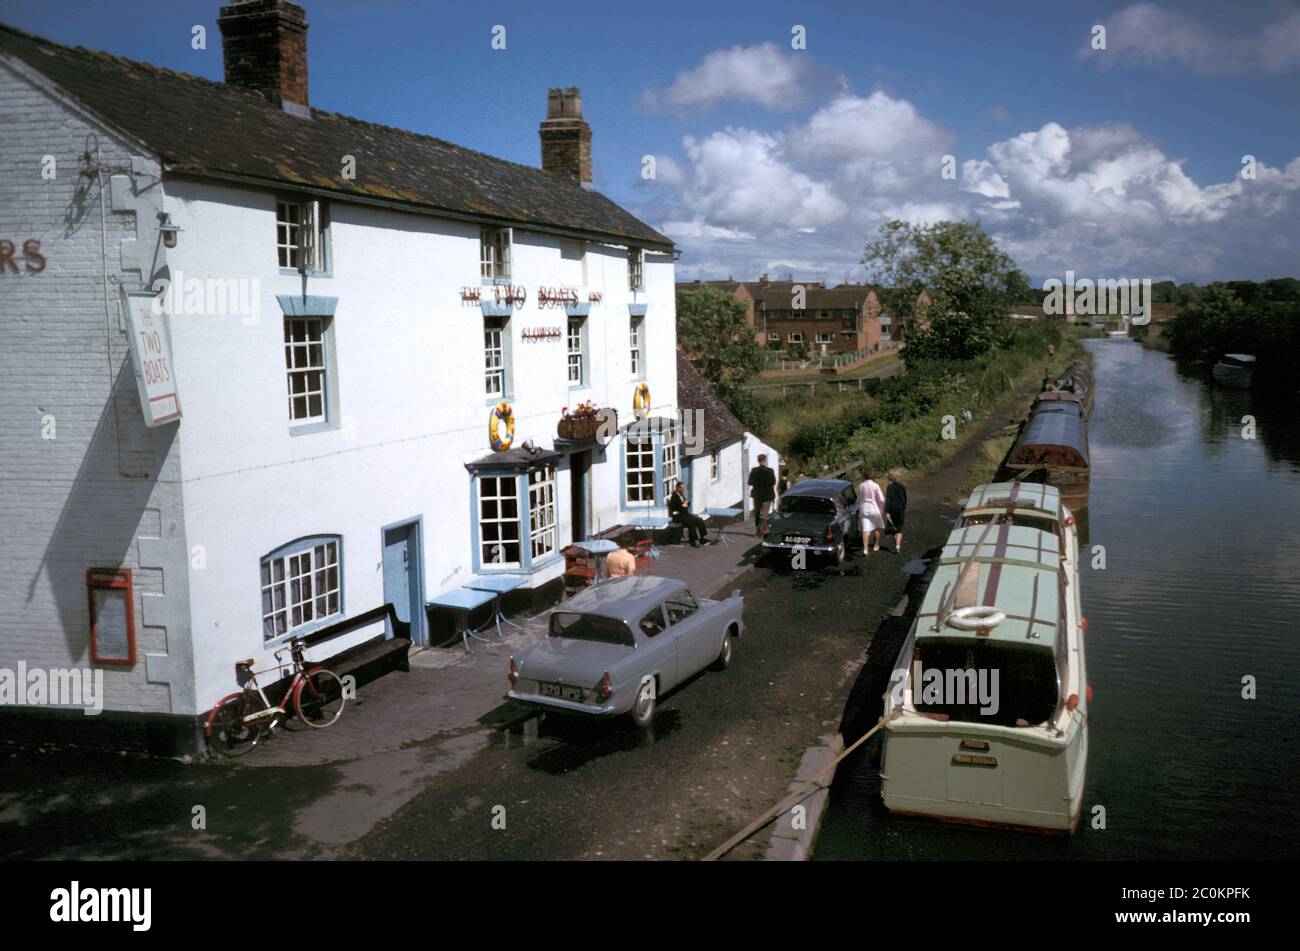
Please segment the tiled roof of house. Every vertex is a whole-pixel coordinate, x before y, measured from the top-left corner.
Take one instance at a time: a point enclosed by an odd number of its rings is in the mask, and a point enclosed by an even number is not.
[[[78,47],[65,47],[0,23],[0,56],[11,56],[44,75],[90,111],[162,156],[165,172],[240,180],[275,187],[296,186],[410,206],[414,210],[524,225],[530,224],[572,233],[668,248],[673,242],[600,194],[536,168],[506,161],[438,139],[313,108],[310,119],[290,114],[257,92]],[[343,155],[356,156],[356,177],[352,181],[341,176]]]
[[[710,384],[699,374],[680,347],[677,351],[677,401],[679,409],[686,412],[698,409],[703,411],[703,440],[699,443],[701,451],[698,455],[741,438],[746,430],[744,425],[728,408]],[[686,448],[687,444],[685,440],[682,445]]]

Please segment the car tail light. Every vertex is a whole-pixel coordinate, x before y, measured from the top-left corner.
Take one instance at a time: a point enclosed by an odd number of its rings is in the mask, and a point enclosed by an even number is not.
[[[597,693],[600,700],[608,700],[612,695],[612,682],[609,673],[606,671],[597,686]]]
[[[513,685],[517,683],[518,679],[518,667],[514,657],[511,655],[509,665],[509,672],[508,676],[509,682]]]
[[[828,542],[833,539],[833,528],[828,526],[825,532],[825,538]]]

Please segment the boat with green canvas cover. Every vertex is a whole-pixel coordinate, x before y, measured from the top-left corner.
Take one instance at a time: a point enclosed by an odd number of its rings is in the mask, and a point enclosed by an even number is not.
[[[1014,482],[977,486],[944,547],[914,623],[899,655],[884,706],[886,720],[881,768],[883,801],[890,812],[928,816],[953,821],[1068,834],[1076,828],[1082,804],[1088,748],[1088,693],[1078,572],[1078,542],[1074,515],[1062,504],[1055,486]]]

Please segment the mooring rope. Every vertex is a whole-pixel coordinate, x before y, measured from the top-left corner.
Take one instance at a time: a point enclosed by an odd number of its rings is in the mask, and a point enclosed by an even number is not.
[[[721,845],[706,855],[701,861],[714,861],[730,851],[765,825],[798,803],[812,787],[818,785],[818,779],[835,766],[884,726],[887,721],[883,715],[874,726],[822,768],[794,792],[788,795],[776,805],[766,811]]]

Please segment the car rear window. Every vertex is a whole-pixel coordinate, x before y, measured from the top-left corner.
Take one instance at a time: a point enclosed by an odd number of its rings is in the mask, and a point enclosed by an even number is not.
[[[779,511],[784,514],[815,514],[834,515],[836,511],[834,500],[812,496],[787,496],[782,497]]]
[[[612,644],[633,647],[634,643],[632,632],[625,623],[608,617],[570,612],[557,612],[552,614],[550,623],[549,636]]]

